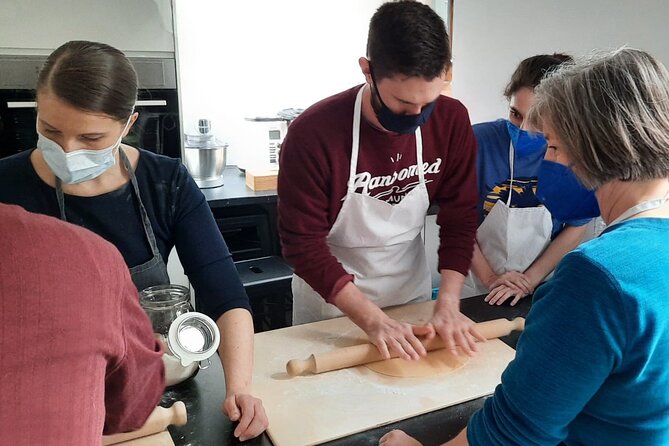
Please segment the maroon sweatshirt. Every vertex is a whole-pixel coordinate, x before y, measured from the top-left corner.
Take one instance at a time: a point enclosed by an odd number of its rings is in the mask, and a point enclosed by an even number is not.
[[[87,446],[100,444],[102,434],[130,431],[141,427],[160,399],[164,386],[162,355],[147,317],[139,305],[137,293],[124,261],[114,246],[87,230],[46,216],[28,213],[19,207],[0,204],[0,430],[3,444],[18,446]]]
[[[300,277],[329,302],[346,283],[354,279],[331,253],[326,243],[326,238],[342,206],[342,200],[346,194],[350,167],[354,100],[360,85],[318,102],[307,109],[291,124],[281,147],[278,186],[279,231],[283,255]],[[466,275],[470,267],[477,224],[476,144],[466,108],[456,99],[440,96],[429,120],[421,128],[423,143],[423,159],[427,169],[425,175],[430,201],[440,206],[437,222],[440,227],[439,268],[457,271]],[[418,184],[415,135],[386,132],[374,127],[361,117],[360,144],[356,180],[356,192],[366,194],[391,203],[397,203]]]

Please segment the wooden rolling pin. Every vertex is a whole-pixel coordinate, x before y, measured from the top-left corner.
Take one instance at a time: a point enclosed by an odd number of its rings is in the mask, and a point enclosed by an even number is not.
[[[370,343],[357,345],[338,349],[327,353],[313,354],[306,360],[293,359],[288,362],[286,366],[287,373],[291,376],[296,376],[308,373],[316,374],[351,367],[382,360],[384,359],[376,346]],[[507,335],[516,330],[523,330],[525,319],[520,316],[511,321],[506,319],[498,319],[474,324],[475,330],[487,339],[492,339]],[[421,340],[427,351],[441,349],[445,347],[440,337],[436,336],[427,342]],[[396,353],[391,353],[391,357],[398,357]]]
[[[164,431],[159,433],[146,436],[122,442],[117,444],[116,446],[176,446],[169,432],[168,431]]]
[[[111,445],[138,438],[162,432],[170,425],[181,426],[187,424],[187,414],[185,405],[182,401],[178,401],[168,408],[158,406],[154,409],[145,423],[141,428],[135,431],[126,433],[121,433],[102,437],[102,446]]]

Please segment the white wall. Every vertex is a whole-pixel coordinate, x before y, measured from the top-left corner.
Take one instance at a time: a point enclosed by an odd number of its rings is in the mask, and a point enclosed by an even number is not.
[[[265,0],[236,2],[216,0],[175,0],[178,56],[179,60],[181,96],[185,131],[193,131],[198,118],[207,117],[211,119],[214,132],[229,144],[228,165],[243,162],[245,155],[258,149],[263,143],[260,125],[244,121],[245,117],[272,115],[284,108],[304,108],[321,99],[364,81],[356,60],[365,53],[368,22],[382,0],[339,0],[332,2],[308,0]]]
[[[0,0],[0,54],[39,55],[47,55],[60,45],[70,40],[90,40],[103,42],[122,50],[130,56],[172,57],[174,52],[174,43],[171,0],[28,0]]]
[[[454,75],[451,93],[468,107],[472,122],[481,122],[506,116],[507,104],[502,95],[503,90],[517,64],[524,58],[540,53],[565,52],[575,55],[585,54],[595,49],[614,48],[625,44],[648,51],[664,63],[669,65],[669,29],[666,22],[669,17],[669,2],[662,0],[534,0],[530,2],[522,0],[456,0],[454,8]]]

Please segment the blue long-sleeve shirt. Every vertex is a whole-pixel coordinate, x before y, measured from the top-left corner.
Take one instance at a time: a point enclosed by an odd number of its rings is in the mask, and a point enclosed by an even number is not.
[[[669,445],[669,250],[667,246],[669,219],[643,218],[631,220],[609,228],[600,236],[566,255],[557,267],[554,277],[537,290],[524,332],[518,341],[516,358],[509,364],[495,393],[471,419],[468,428],[468,440],[471,445],[554,445],[563,441],[568,445]]]
[[[166,264],[171,248],[176,247],[181,263],[195,291],[197,309],[215,319],[232,308],[250,309],[248,299],[229,251],[204,196],[179,160],[140,150],[136,173],[141,196],[157,241],[158,248]],[[137,201],[130,182],[117,190],[93,197],[65,196],[65,210],[68,222],[87,228],[111,242],[121,253],[127,265],[132,267],[150,260],[152,255],[142,224]],[[56,217],[60,216],[55,189],[42,181],[34,170],[29,158],[32,151],[26,151],[0,160],[0,202],[20,205],[29,211]]]

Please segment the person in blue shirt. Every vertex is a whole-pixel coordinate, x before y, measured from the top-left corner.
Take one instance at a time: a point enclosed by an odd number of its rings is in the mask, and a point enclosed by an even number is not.
[[[538,445],[666,446],[669,442],[669,252],[666,245],[669,232],[669,71],[645,51],[624,48],[585,59],[572,66],[565,66],[540,83],[529,119],[542,129],[548,142],[548,155],[540,167],[538,193],[550,210],[564,218],[589,218],[599,209],[608,228],[599,236],[564,256],[551,279],[537,289],[524,332],[518,341],[515,359],[508,365],[493,396],[471,418],[466,429],[446,445]],[[383,446],[420,444],[400,431],[394,431],[380,439]]]
[[[226,396],[222,409],[234,421],[240,421],[233,434],[243,440],[258,436],[268,424],[261,401],[250,394],[253,360],[253,326],[248,299],[231,256],[204,197],[180,161],[121,143],[138,117],[134,107],[137,97],[137,75],[130,62],[122,52],[106,44],[86,41],[72,41],[61,46],[48,57],[39,75],[36,90],[38,143],[37,148],[0,160],[0,202],[20,205],[29,211],[53,216],[91,230],[115,245],[122,254],[137,290],[170,283],[166,263],[171,250],[175,247],[195,292],[197,309],[215,320],[221,332],[219,352],[225,374]]]
[[[504,94],[509,102],[509,117],[505,119],[476,124],[473,128],[478,144],[477,173],[479,192],[478,212],[479,224],[471,270],[465,282],[463,297],[487,294],[486,302],[499,305],[510,299],[513,306],[521,298],[533,292],[534,288],[548,276],[562,256],[581,243],[588,220],[563,222],[553,218],[536,197],[537,173],[546,151],[546,142],[541,134],[528,132],[524,119],[534,100],[534,89],[545,74],[571,59],[567,54],[535,55],[522,61],[514,72]]]

